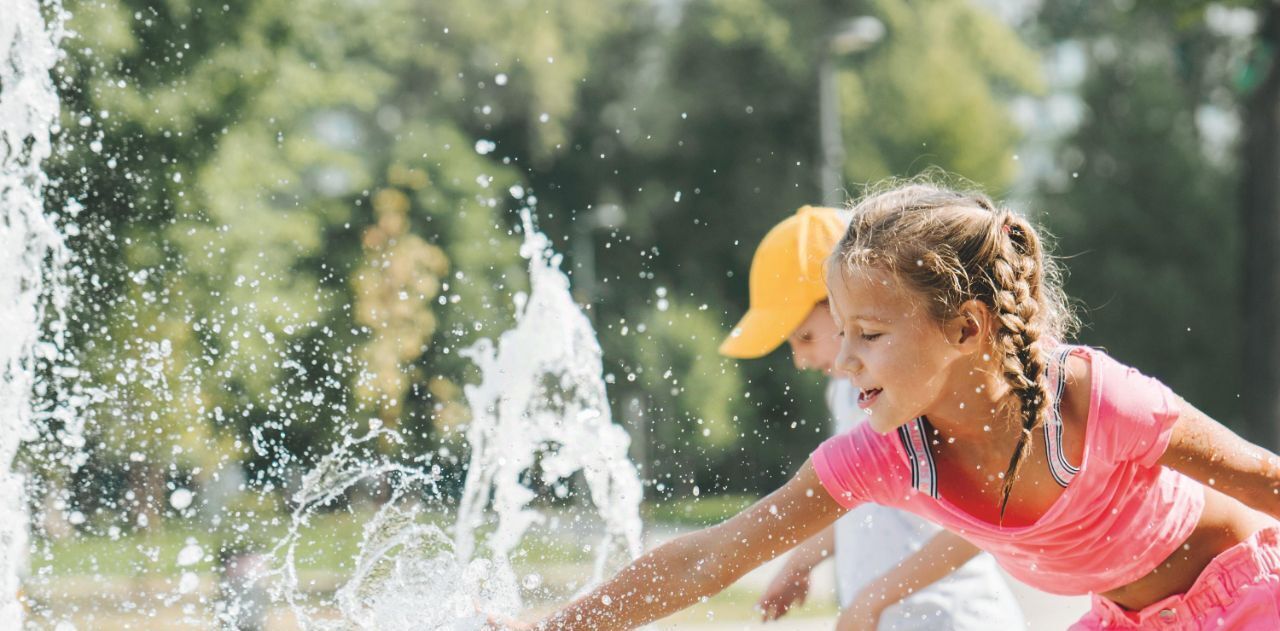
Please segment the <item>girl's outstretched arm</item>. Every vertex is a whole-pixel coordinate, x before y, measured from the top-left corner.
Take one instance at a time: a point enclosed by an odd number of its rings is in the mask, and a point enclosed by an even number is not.
[[[781,488],[719,525],[681,536],[650,551],[634,561],[615,576],[536,625],[537,630],[573,630],[630,629],[666,616],[724,589],[748,571],[823,530],[847,510],[838,505],[821,485],[811,463],[806,461],[794,478]]]
[[[1172,434],[1169,445],[1159,462],[1221,492],[1231,496],[1254,509],[1280,519],[1280,458],[1268,450],[1247,441],[1183,400],[1179,400],[1180,413]]]

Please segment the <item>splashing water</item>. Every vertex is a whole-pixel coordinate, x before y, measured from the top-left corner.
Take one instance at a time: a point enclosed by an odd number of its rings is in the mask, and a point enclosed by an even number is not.
[[[273,550],[274,568],[262,577],[275,579],[276,598],[287,601],[304,629],[481,629],[487,613],[514,614],[520,609],[521,591],[509,559],[527,529],[545,518],[529,506],[537,494],[521,481],[536,474],[541,485],[563,489],[575,473],[581,471],[606,531],[596,551],[595,580],[612,561],[634,558],[641,552],[639,505],[643,488],[627,453],[629,435],[611,420],[602,374],[601,352],[589,321],[573,302],[566,276],[558,269],[560,258],[524,213],[525,240],[520,254],[529,260],[531,294],[515,296],[517,324],[494,343],[484,340],[464,352],[481,369],[481,382],[465,389],[473,417],[467,432],[471,453],[463,494],[450,539],[440,523],[432,523],[430,502],[443,499],[438,484],[440,471],[426,454],[407,466],[383,457],[363,457],[375,441],[404,444],[397,432],[378,427],[360,438],[348,438],[306,475],[292,499],[296,505],[289,533]],[[380,482],[387,484],[387,499],[364,527],[352,577],[336,591],[331,603],[308,601],[298,569],[298,555],[307,542],[305,531],[312,517],[356,486]],[[476,533],[496,512],[497,528],[486,540],[487,555],[478,556]]]
[[[58,96],[49,74],[58,60],[64,15],[56,2],[46,5],[54,20],[47,25],[37,0],[10,0],[0,26],[0,112],[0,294],[6,297],[0,308],[0,364],[4,372],[0,384],[0,628],[15,629],[22,626],[22,609],[16,598],[27,550],[27,513],[23,494],[24,476],[12,465],[22,441],[34,437],[36,416],[32,398],[38,387],[37,367],[56,358],[65,328],[61,315],[67,302],[62,280],[67,253],[53,217],[44,212],[43,193],[47,180],[40,167],[52,150],[51,136],[59,110]],[[53,306],[53,321],[46,323],[46,308]]]
[[[481,369],[483,381],[464,390],[474,418],[466,434],[472,453],[455,531],[458,556],[467,560],[475,551],[474,533],[491,498],[499,518],[498,529],[488,543],[494,559],[506,559],[529,526],[541,519],[538,513],[527,508],[535,494],[520,482],[520,475],[533,468],[540,453],[541,483],[553,486],[582,470],[593,500],[607,527],[597,554],[596,581],[615,546],[623,546],[632,558],[641,552],[638,506],[643,489],[626,452],[631,439],[620,426],[613,424],[602,375],[601,351],[590,323],[573,301],[567,278],[559,270],[560,256],[553,252],[546,237],[534,229],[528,212],[523,215],[526,237],[520,253],[530,260],[531,295],[516,296],[517,326],[501,335],[496,349],[485,339],[463,353]]]
[[[438,524],[430,523],[422,498],[439,498],[438,469],[402,465],[385,458],[370,460],[358,454],[377,439],[404,446],[400,436],[392,430],[376,429],[361,437],[347,439],[305,476],[293,500],[297,503],[288,536],[271,552],[276,565],[258,579],[276,578],[273,597],[288,603],[302,628],[321,630],[375,629],[392,631],[418,629],[480,630],[487,619],[482,612],[511,614],[519,608],[519,597],[512,573],[493,572],[493,565],[480,559],[464,566],[453,554],[451,541]],[[309,542],[305,530],[313,516],[358,485],[381,480],[389,482],[389,496],[371,520],[363,525],[361,542],[351,578],[336,591],[331,602],[309,602],[298,566],[299,555]],[[424,464],[429,457],[418,458]]]

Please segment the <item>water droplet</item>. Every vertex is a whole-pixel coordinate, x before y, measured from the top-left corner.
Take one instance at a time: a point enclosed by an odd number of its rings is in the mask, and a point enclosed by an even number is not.
[[[186,509],[192,504],[193,498],[193,493],[189,490],[185,488],[179,488],[170,495],[169,502],[173,508],[180,511]]]
[[[198,543],[191,539],[188,539],[186,544],[179,552],[177,556],[177,564],[182,567],[190,566],[200,561],[204,555],[203,550]]]

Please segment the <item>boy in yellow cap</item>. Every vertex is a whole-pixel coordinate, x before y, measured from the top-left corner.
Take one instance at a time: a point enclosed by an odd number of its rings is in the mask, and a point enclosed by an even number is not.
[[[889,630],[928,629],[978,630],[1026,628],[1021,613],[993,560],[959,537],[913,515],[869,503],[848,513],[829,529],[796,549],[765,591],[758,604],[766,620],[777,619],[807,596],[811,571],[834,550],[842,627]],[[819,370],[829,375],[840,345],[829,309],[822,265],[847,228],[848,217],[836,209],[805,206],[770,230],[754,253],[749,280],[750,308],[719,348],[723,355],[744,359],[762,357],[787,341],[798,369]],[[832,378],[827,389],[827,401],[837,433],[846,431],[862,420],[850,382]],[[917,583],[920,578],[938,580],[916,594],[901,593],[900,585]]]

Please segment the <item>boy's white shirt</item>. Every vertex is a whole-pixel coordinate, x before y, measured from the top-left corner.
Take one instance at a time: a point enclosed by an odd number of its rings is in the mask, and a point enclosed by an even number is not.
[[[941,530],[939,526],[909,513],[871,503],[866,503],[854,509],[838,520],[835,526],[835,556],[839,602],[845,607],[865,585],[895,567],[904,559],[919,549]],[[850,383],[843,379],[831,379],[826,393],[835,433],[844,433],[865,420],[865,415],[856,405],[857,394]]]
[[[941,530],[939,526],[913,514],[871,503],[853,509],[835,523],[835,556],[838,596],[842,608],[848,605],[864,586],[885,573],[922,547]],[[990,555],[982,554],[910,600],[920,601],[914,607],[898,608],[897,614],[904,620],[881,619],[881,629],[947,628],[954,629],[1025,628],[1020,610]],[[856,405],[857,393],[848,380],[831,379],[826,394],[835,432],[849,431],[866,416]],[[949,620],[927,620],[938,609],[950,610],[943,616]],[[885,613],[893,618],[894,607]]]

